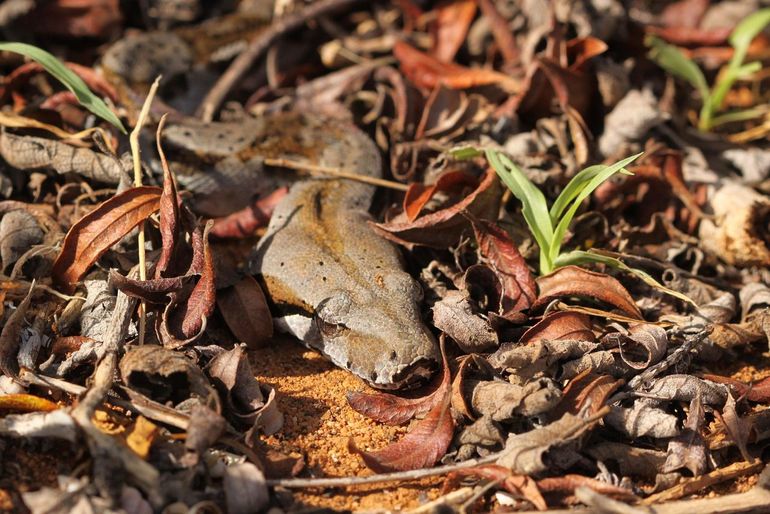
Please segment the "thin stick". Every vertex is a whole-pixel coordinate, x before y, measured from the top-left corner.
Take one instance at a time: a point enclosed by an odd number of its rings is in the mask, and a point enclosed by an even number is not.
[[[295,13],[289,14],[273,21],[267,29],[250,42],[248,47],[233,61],[208,93],[195,114],[205,122],[212,121],[215,113],[224,99],[235,84],[240,81],[253,65],[277,39],[287,32],[297,29],[308,21],[356,2],[360,0],[320,0]]]
[[[407,191],[409,186],[401,183],[355,173],[348,172],[338,168],[319,166],[307,163],[285,159],[280,159],[268,158],[263,161],[267,166],[281,167],[300,171],[304,171],[312,175],[323,175],[343,178],[400,191]]]
[[[161,78],[159,75],[153,83],[142,107],[136,124],[129,138],[133,161],[134,175],[134,186],[138,187],[142,186],[142,174],[139,141],[139,136],[148,115],[150,107],[157,90]],[[139,267],[139,277],[142,281],[146,280],[145,232],[144,229],[144,222],[139,227],[138,245]],[[143,299],[139,308],[139,323],[138,344],[143,346],[146,332],[146,307]]]
[[[267,485],[289,488],[328,488],[354,486],[397,481],[410,481],[428,477],[444,475],[456,470],[472,467],[493,462],[501,456],[502,451],[479,459],[472,459],[449,465],[399,472],[379,474],[363,477],[352,477],[297,479],[281,479],[267,480]]]

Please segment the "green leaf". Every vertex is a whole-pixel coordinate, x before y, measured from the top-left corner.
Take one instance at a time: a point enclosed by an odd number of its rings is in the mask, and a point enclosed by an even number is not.
[[[550,214],[552,225],[556,225],[559,219],[572,200],[577,197],[580,192],[589,181],[608,167],[605,165],[595,165],[584,169],[575,175],[565,187],[560,194],[550,209]],[[630,175],[633,174],[623,169],[619,173]]]
[[[710,96],[709,87],[703,74],[697,64],[687,57],[675,46],[669,44],[654,36],[648,36],[645,41],[646,44],[650,49],[649,57],[670,74],[685,80],[700,92],[702,98],[705,104]]]
[[[126,130],[117,116],[107,106],[103,101],[90,90],[83,80],[68,68],[58,59],[47,51],[28,44],[13,42],[0,42],[0,51],[8,51],[23,55],[39,63],[44,69],[58,80],[75,95],[79,102],[88,110],[116,127],[125,134]]]
[[[483,151],[476,147],[468,145],[463,146],[459,146],[451,148],[449,152],[452,158],[459,160],[465,160],[474,158],[483,155]]]
[[[744,18],[734,29],[728,40],[731,46],[735,49],[735,53],[741,55],[741,61],[742,61],[752,41],[770,22],[770,8],[765,8],[757,11]]]
[[[522,213],[527,224],[540,249],[541,259],[541,272],[552,267],[548,258],[551,254],[549,245],[552,240],[553,229],[548,211],[546,199],[544,195],[506,155],[491,149],[487,149],[486,154],[488,161],[506,186],[510,189],[513,194],[522,204]]]
[[[605,167],[583,184],[578,193],[574,198],[569,208],[559,220],[551,239],[549,259],[553,263],[558,256],[561,243],[570,224],[582,202],[600,185],[614,174],[619,172],[626,166],[643,154],[639,153],[622,160],[610,166]]]

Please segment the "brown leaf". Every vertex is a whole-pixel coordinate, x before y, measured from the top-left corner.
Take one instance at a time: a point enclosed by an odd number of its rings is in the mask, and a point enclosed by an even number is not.
[[[404,196],[403,205],[404,212],[408,221],[413,222],[418,216],[427,202],[438,192],[459,191],[467,187],[476,188],[479,183],[477,179],[471,175],[463,171],[449,171],[442,174],[433,185],[427,186],[419,182],[412,182]]]
[[[561,402],[551,413],[551,417],[559,417],[565,413],[579,414],[588,404],[591,414],[598,412],[604,405],[609,396],[624,384],[624,380],[617,380],[609,375],[598,375],[588,369],[572,379],[564,389]]]
[[[529,308],[537,297],[535,280],[526,262],[519,252],[510,235],[496,224],[483,220],[471,219],[472,224],[482,257],[491,265],[496,272],[503,287],[503,299],[501,307],[504,315],[509,312],[518,312]]]
[[[710,0],[680,0],[671,3],[664,8],[661,13],[661,20],[664,25],[669,27],[676,26],[694,28],[698,26],[710,4]]]
[[[539,510],[546,511],[548,507],[542,496],[536,482],[531,478],[525,475],[521,475],[513,474],[510,470],[498,465],[482,465],[464,469],[459,469],[448,474],[441,493],[445,494],[453,488],[459,478],[466,477],[477,477],[487,479],[495,483],[499,483],[504,490],[517,497],[524,498],[535,506]]]
[[[226,502],[227,512],[231,514],[248,514],[262,511],[270,501],[270,494],[266,484],[264,473],[251,462],[241,462],[226,467],[224,472],[223,487]]]
[[[502,191],[494,171],[490,169],[473,192],[454,205],[420,217],[413,222],[409,222],[403,215],[385,223],[372,223],[375,230],[387,239],[406,246],[419,245],[441,248],[456,244],[457,240],[470,224],[463,212],[469,212],[478,218],[491,218],[497,215],[500,198]]]
[[[367,467],[379,473],[417,469],[433,466],[446,452],[452,439],[454,431],[454,422],[452,418],[449,399],[449,395],[445,393],[441,401],[430,410],[425,418],[415,423],[414,427],[400,440],[380,450],[369,452],[359,449],[352,438],[348,441],[348,449],[352,452],[360,455]]]
[[[449,388],[451,373],[444,351],[444,339],[442,335],[440,345],[443,361],[443,373],[440,379],[436,377],[430,393],[416,398],[406,398],[387,393],[376,393],[372,394],[360,392],[347,392],[347,398],[348,404],[359,413],[373,420],[390,425],[398,425],[406,422],[413,418],[424,415],[442,403]]]
[[[34,216],[25,210],[19,209],[3,215],[0,221],[0,271],[5,273],[11,265],[17,262],[22,255],[35,245],[39,244],[43,241],[44,233]]]
[[[512,31],[507,21],[500,13],[492,0],[478,0],[479,5],[484,17],[488,20],[494,39],[506,65],[511,66],[519,63],[520,57],[520,52]]]
[[[737,412],[735,400],[731,394],[727,394],[727,398],[724,406],[721,415],[717,412],[718,417],[724,426],[730,437],[739,449],[743,458],[748,462],[753,462],[753,458],[748,451],[747,445],[751,430],[751,425],[746,418],[740,417]]]
[[[708,467],[707,447],[701,433],[705,413],[699,396],[696,396],[690,403],[688,415],[681,434],[669,442],[666,462],[661,469],[661,473],[669,473],[685,467],[691,471],[694,476],[699,476],[706,472]]]
[[[267,225],[275,207],[282,198],[288,193],[288,187],[282,187],[277,189],[268,195],[258,199],[249,206],[225,217],[214,220],[214,225],[211,231],[212,236],[218,238],[242,238],[251,237],[257,229]]]
[[[656,363],[665,357],[668,346],[668,338],[665,330],[659,326],[653,324],[639,323],[631,326],[627,334],[611,333],[604,336],[602,342],[606,348],[617,346],[624,362],[630,367],[637,370],[643,370]]]
[[[273,321],[264,293],[256,280],[250,276],[246,276],[232,286],[221,290],[217,296],[217,305],[228,327],[238,339],[252,349],[262,347],[273,335]]]
[[[540,291],[540,295],[531,308],[535,310],[546,305],[555,299],[563,297],[579,296],[601,301],[617,308],[631,317],[638,319],[642,319],[641,313],[628,292],[616,279],[601,273],[592,272],[576,266],[566,266],[536,280]]]
[[[500,346],[496,331],[491,327],[490,322],[476,312],[467,296],[464,292],[452,290],[448,292],[444,298],[434,304],[432,310],[434,326],[454,340],[457,345],[466,353],[484,352],[491,351]]]
[[[436,19],[435,24],[435,44],[431,53],[439,62],[451,63],[454,59],[455,55],[466,39],[467,33],[476,13],[476,0],[454,0],[442,2],[435,10]]]
[[[751,384],[746,384],[735,379],[728,377],[710,374],[704,374],[703,378],[710,381],[729,385],[740,397],[744,397],[749,401],[761,403],[770,403],[770,377]]]
[[[518,81],[502,73],[486,68],[470,68],[451,63],[444,63],[435,58],[416,49],[404,41],[397,41],[392,52],[400,64],[403,72],[417,87],[431,89],[441,85],[454,89],[464,89],[486,85],[496,84],[514,92],[519,86]]]
[[[631,490],[604,482],[585,476],[573,474],[569,474],[559,477],[550,477],[541,479],[536,482],[538,488],[543,494],[555,493],[572,496],[578,487],[587,487],[601,494],[629,501],[636,499],[637,497]]]
[[[186,454],[180,458],[180,463],[186,467],[191,467],[197,464],[205,453],[219,438],[225,430],[227,423],[217,412],[204,405],[197,403],[191,409],[185,444]]]
[[[518,341],[522,344],[534,344],[540,341],[577,340],[594,342],[596,338],[592,330],[590,318],[584,314],[567,311],[558,311],[550,313],[525,332]]]
[[[34,288],[34,282],[30,287],[27,294],[6,321],[0,333],[0,370],[5,375],[11,377],[17,377],[19,372],[18,352],[21,342],[21,330],[25,321],[25,317],[29,307]]]
[[[110,270],[110,279],[114,286],[128,296],[139,298],[152,303],[161,304],[167,303],[169,294],[181,290],[192,277],[188,276],[149,279],[144,281],[127,277],[114,270]]]
[[[88,270],[110,247],[118,242],[135,227],[159,209],[161,189],[156,187],[143,186],[130,189],[116,195],[100,205],[73,225],[66,235],[60,252],[54,264],[52,274],[55,283],[65,291],[72,292],[75,284]]]

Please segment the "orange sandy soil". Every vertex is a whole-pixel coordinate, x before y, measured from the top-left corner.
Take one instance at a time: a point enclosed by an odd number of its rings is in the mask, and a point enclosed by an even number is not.
[[[358,476],[371,474],[358,457],[347,450],[348,439],[353,438],[359,447],[369,450],[379,449],[402,436],[406,431],[406,427],[393,427],[373,422],[348,407],[345,394],[349,391],[372,390],[354,375],[336,367],[317,353],[307,349],[289,338],[277,337],[271,347],[258,350],[251,354],[252,367],[259,381],[276,388],[278,407],[285,415],[285,425],[280,433],[265,439],[266,443],[288,454],[293,452],[304,455],[308,469],[302,474],[320,477]],[[431,479],[399,486],[388,484],[330,490],[295,490],[293,499],[308,506],[347,510],[370,510],[383,508],[397,510],[413,508],[424,502],[439,497],[441,479]]]

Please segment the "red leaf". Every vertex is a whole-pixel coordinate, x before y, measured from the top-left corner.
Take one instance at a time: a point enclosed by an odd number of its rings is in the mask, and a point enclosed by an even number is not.
[[[641,313],[628,292],[616,279],[601,273],[592,272],[576,266],[566,266],[536,280],[541,294],[533,305],[532,309],[543,307],[555,299],[562,297],[579,296],[601,301],[617,308],[629,316],[638,319],[642,319]]]
[[[588,413],[594,414],[601,410],[610,395],[625,383],[622,379],[618,380],[609,375],[598,375],[587,369],[572,379],[564,389],[562,399],[558,405],[549,413],[552,419],[558,419],[566,413],[578,414],[585,406],[589,405]]]
[[[161,191],[158,187],[142,186],[127,190],[111,198],[83,217],[71,227],[64,239],[62,248],[54,264],[52,274],[55,283],[68,292],[74,291],[74,285],[109,248],[118,242],[135,227],[159,209]]]
[[[501,193],[501,187],[494,171],[490,169],[475,190],[459,202],[451,206],[423,216],[412,222],[408,221],[404,214],[386,223],[372,223],[375,230],[387,239],[406,246],[420,245],[443,248],[455,243],[469,225],[468,218],[463,214],[468,212],[479,218],[490,218],[497,215]]]
[[[404,423],[415,417],[424,415],[445,400],[445,396],[450,384],[450,370],[445,356],[442,336],[441,346],[443,362],[443,376],[431,393],[417,398],[405,398],[387,393],[379,393],[371,394],[359,392],[348,392],[347,401],[352,408],[363,415],[379,422],[391,425],[396,425]]]
[[[433,466],[446,452],[452,439],[454,431],[454,422],[451,412],[451,401],[450,374],[442,337],[441,348],[444,370],[442,381],[436,391],[416,402],[401,401],[392,395],[369,395],[370,399],[379,396],[376,401],[385,401],[378,408],[367,410],[388,419],[386,412],[389,403],[394,408],[392,419],[408,419],[407,415],[413,415],[431,405],[425,418],[415,423],[407,434],[400,440],[380,450],[369,452],[359,449],[352,438],[348,441],[348,449],[352,452],[360,455],[368,467],[376,472],[402,471]],[[358,404],[362,398],[352,400]]]
[[[155,278],[161,278],[171,265],[180,232],[180,214],[176,183],[168,165],[161,143],[161,136],[166,117],[165,114],[159,122],[156,135],[157,147],[163,171],[163,191],[160,201],[160,220],[159,227],[162,242],[161,253],[156,264]]]
[[[526,331],[521,337],[519,341],[522,344],[533,344],[542,340],[582,340],[595,341],[595,336],[591,328],[590,318],[584,314],[566,311],[557,311],[549,314]]]
[[[356,446],[353,438],[349,440],[348,447],[351,452],[359,454],[369,468],[379,473],[417,469],[433,466],[446,452],[452,439],[454,431],[454,422],[452,418],[449,399],[449,395],[445,394],[443,399],[429,412],[425,418],[416,423],[410,432],[400,440],[380,450],[372,452],[363,451]]]
[[[442,494],[446,494],[459,477],[477,477],[484,478],[501,485],[506,491],[515,496],[522,497],[531,503],[539,510],[543,511],[549,508],[541,494],[537,484],[533,479],[526,475],[521,475],[515,474],[509,469],[499,465],[493,464],[477,466],[465,469],[459,469],[448,474],[447,479],[442,490]]]
[[[185,312],[182,324],[182,332],[187,337],[191,337],[202,329],[203,324],[213,311],[215,306],[216,295],[215,280],[215,273],[212,255],[208,242],[208,234],[213,223],[209,221],[204,231],[203,242],[203,265],[200,279],[193,289],[185,306]]]
[[[465,89],[479,86],[495,84],[513,91],[519,88],[519,81],[501,73],[487,68],[469,68],[452,63],[444,63],[431,56],[416,49],[404,42],[399,41],[394,45],[393,54],[399,61],[403,72],[417,87],[431,89],[439,85],[443,85],[451,89]]]
[[[471,218],[474,231],[481,254],[493,268],[498,276],[503,287],[503,298],[502,307],[504,313],[521,311],[529,308],[536,298],[536,285],[532,274],[524,259],[520,254],[510,235],[496,224],[483,220],[475,220]]]
[[[435,44],[431,54],[439,61],[449,63],[453,61],[457,52],[466,39],[467,33],[476,13],[476,0],[456,0],[449,2],[443,2],[436,8],[435,39]]]
[[[218,238],[242,238],[251,237],[257,229],[266,226],[269,221],[273,211],[278,202],[287,194],[289,188],[283,187],[277,189],[267,196],[257,200],[251,205],[227,216],[215,220],[211,235]]]
[[[219,310],[229,328],[238,339],[252,349],[262,346],[273,336],[273,324],[271,315],[263,292],[256,280],[250,276],[246,276],[234,285],[221,291],[217,298]]]
[[[715,382],[730,385],[736,392],[739,396],[744,397],[748,400],[753,402],[764,403],[770,402],[770,376],[764,379],[750,384],[744,383],[733,378],[709,374],[704,374],[702,378]]]
[[[144,281],[130,278],[123,275],[111,269],[110,274],[110,278],[115,287],[127,295],[153,303],[162,304],[166,302],[169,294],[179,291],[186,284],[190,277],[186,276],[181,276],[166,278],[160,278],[145,280]]]
[[[462,171],[448,171],[440,176],[434,184],[427,186],[421,183],[417,182],[410,184],[409,188],[405,194],[403,206],[407,219],[411,222],[416,219],[428,201],[438,192],[455,191],[467,187],[477,187],[479,182],[474,176]]]

